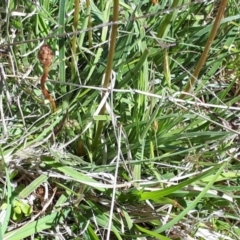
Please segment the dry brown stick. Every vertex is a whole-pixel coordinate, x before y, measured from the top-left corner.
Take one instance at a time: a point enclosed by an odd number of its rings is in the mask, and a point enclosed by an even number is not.
[[[227,4],[227,0],[222,0],[219,5],[219,7],[216,18],[213,25],[210,35],[207,41],[203,52],[198,62],[195,70],[192,76],[186,85],[184,89],[184,92],[190,92],[197,79],[200,72],[205,63],[212,44],[216,35],[217,31],[219,28],[221,20],[224,15],[225,9]],[[184,93],[180,95],[180,99],[182,99],[187,95]]]

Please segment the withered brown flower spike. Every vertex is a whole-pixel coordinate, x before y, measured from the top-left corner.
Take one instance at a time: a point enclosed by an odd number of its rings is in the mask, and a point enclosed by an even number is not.
[[[42,63],[43,67],[43,74],[41,78],[41,89],[44,97],[49,100],[50,103],[52,108],[52,112],[56,112],[56,105],[54,100],[45,87],[45,83],[47,79],[49,71],[49,67],[51,66],[53,57],[53,53],[50,47],[46,44],[42,45],[38,53],[38,58],[41,63]],[[67,112],[59,124],[54,128],[54,132],[53,130],[55,136],[60,132],[68,115],[68,110]]]
[[[44,97],[49,100],[50,104],[51,104],[52,110],[54,113],[56,110],[56,105],[54,100],[45,87],[45,83],[47,79],[49,71],[49,68],[52,63],[53,55],[51,48],[46,44],[44,44],[40,49],[38,53],[38,58],[41,63],[42,63],[43,67],[43,74],[41,78],[41,89]]]

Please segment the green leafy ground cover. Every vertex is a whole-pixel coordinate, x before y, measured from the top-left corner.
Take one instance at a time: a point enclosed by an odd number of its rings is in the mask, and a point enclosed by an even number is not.
[[[117,1],[29,0],[10,0],[0,4],[0,49],[2,54],[0,60],[0,94],[1,132],[0,147],[1,156],[0,173],[0,239],[10,240],[27,239],[196,239],[240,239],[239,178],[239,75],[239,29],[240,7],[238,1],[194,1],[184,0],[160,1],[156,4],[147,0]],[[46,86],[56,101],[58,111],[52,114],[49,102],[43,98],[39,83],[42,73],[42,67],[37,58],[37,52],[43,43],[50,45],[55,55]],[[53,136],[53,129],[60,124],[64,116],[68,116],[58,136]]]

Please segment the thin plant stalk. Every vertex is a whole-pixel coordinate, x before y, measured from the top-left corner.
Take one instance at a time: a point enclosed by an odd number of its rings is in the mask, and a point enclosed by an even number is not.
[[[219,5],[219,7],[218,12],[209,37],[207,41],[203,52],[199,60],[196,68],[190,80],[186,85],[184,89],[184,92],[190,92],[195,83],[196,79],[197,79],[200,72],[205,63],[209,53],[210,49],[220,25],[220,22],[224,14],[227,3],[227,0],[222,0]],[[187,95],[183,93],[183,94],[180,95],[181,100],[182,99]]]
[[[107,66],[105,74],[105,78],[103,84],[103,88],[107,88],[109,85],[111,77],[113,62],[115,50],[116,41],[117,37],[118,25],[116,24],[117,25],[113,25],[112,28],[110,42],[108,57]],[[98,124],[96,134],[93,141],[93,149],[95,149],[98,143],[100,135],[102,131],[104,121],[99,121]],[[114,0],[113,11],[113,22],[117,22],[118,21],[119,9],[119,0]],[[105,113],[106,105],[105,103],[100,111],[100,115],[102,115]]]
[[[74,31],[77,31],[78,25],[79,13],[80,15],[79,11],[80,11],[79,7],[80,3],[80,0],[75,0],[74,17],[73,23],[73,27]],[[76,48],[76,45],[77,39],[76,35],[74,35],[72,41],[72,54],[71,63],[72,69],[72,73],[74,73],[75,65]]]
[[[90,31],[89,29],[88,34],[89,48],[93,47],[92,46],[93,39],[92,37],[92,33],[93,33],[91,29]],[[92,24],[91,13],[88,18],[88,28],[90,29],[92,28]],[[86,0],[86,4],[87,8],[88,8],[92,7],[90,5],[90,0]]]

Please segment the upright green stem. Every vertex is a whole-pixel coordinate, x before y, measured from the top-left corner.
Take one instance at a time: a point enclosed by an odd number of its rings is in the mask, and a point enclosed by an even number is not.
[[[58,42],[59,46],[59,78],[63,83],[66,82],[65,60],[65,40],[64,38],[60,38]],[[66,5],[65,0],[60,0],[59,3],[59,7],[58,26],[59,24],[58,34],[64,34],[65,30],[65,17]],[[68,107],[69,103],[68,96],[66,95],[67,91],[67,88],[65,84],[63,84],[61,88],[61,93],[64,97],[63,98],[63,109],[65,109]]]
[[[215,37],[218,29],[220,25],[220,22],[224,14],[227,3],[227,0],[222,0],[219,5],[219,7],[217,15],[212,29],[209,37],[207,41],[203,52],[200,59],[199,60],[196,68],[190,80],[187,84],[184,89],[184,92],[190,92],[202,68],[206,61],[210,48]],[[183,93],[183,94],[180,95],[181,100],[182,99],[187,95]]]
[[[103,88],[107,88],[109,85],[111,77],[113,63],[115,48],[117,36],[118,25],[113,25],[112,28],[111,34],[109,51],[108,56],[107,66],[105,74],[105,80],[104,78]],[[99,121],[98,124],[96,134],[93,141],[93,149],[95,149],[97,147],[99,140],[100,135],[102,131],[103,123],[105,121]],[[119,5],[119,0],[114,0],[113,13],[113,22],[117,22],[118,21]],[[100,111],[100,115],[102,115],[105,113],[106,105],[105,103]]]
[[[166,14],[166,17],[165,15],[164,20],[159,29],[157,35],[158,38],[164,38],[168,33],[171,27],[171,25],[174,20],[177,16],[178,11],[176,10],[170,13],[171,14]],[[171,6],[172,9],[177,8],[177,7],[182,5],[182,0],[174,0]]]
[[[79,10],[80,0],[75,0],[74,16],[73,25],[74,31],[77,31],[78,25],[79,13],[80,15]],[[75,67],[74,69],[75,63],[76,47],[76,43],[77,39],[76,35],[74,35],[72,41],[72,56],[71,60],[72,72],[73,74]]]
[[[92,46],[92,40],[93,42],[92,37],[92,30],[89,30],[88,33],[89,48],[93,47]],[[91,14],[89,14],[88,21],[88,28],[92,28],[92,25]],[[88,8],[92,7],[90,5],[90,0],[86,0],[87,9]]]

